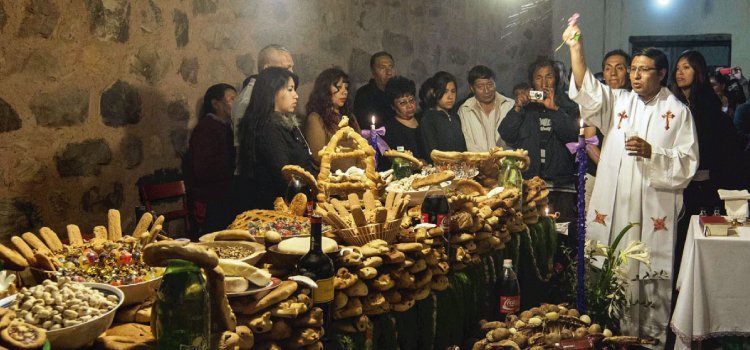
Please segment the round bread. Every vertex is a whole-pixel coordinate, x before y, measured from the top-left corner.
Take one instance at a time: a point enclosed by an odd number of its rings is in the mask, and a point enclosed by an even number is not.
[[[472,179],[462,179],[451,182],[453,186],[459,193],[469,194],[473,194],[486,195],[487,191],[481,184],[476,181]]]
[[[249,285],[249,281],[244,277],[230,276],[226,276],[224,281],[225,287],[227,293],[236,293],[243,292],[248,289]]]
[[[9,345],[13,349],[37,349],[43,346],[46,340],[46,334],[45,330],[23,322],[18,323],[12,323],[0,332],[0,336],[5,344]]]
[[[301,255],[307,254],[310,248],[310,237],[294,237],[281,241],[278,245],[278,251],[282,253]],[[324,253],[330,253],[338,250],[338,246],[335,240],[326,237],[322,237],[322,249]]]
[[[420,160],[413,156],[412,152],[407,150],[405,151],[399,151],[391,149],[385,151],[383,155],[391,159],[399,157],[404,159],[412,163],[415,167],[420,168],[424,165],[422,163]]]
[[[439,184],[446,181],[449,181],[455,178],[455,173],[450,170],[440,172],[431,174],[426,176],[422,178],[415,179],[412,183],[412,188],[417,189],[422,187],[434,185]]]
[[[298,176],[303,182],[305,182],[314,192],[317,188],[317,182],[314,176],[303,168],[297,165],[285,165],[282,169],[282,175],[286,181],[290,181],[294,175]]]

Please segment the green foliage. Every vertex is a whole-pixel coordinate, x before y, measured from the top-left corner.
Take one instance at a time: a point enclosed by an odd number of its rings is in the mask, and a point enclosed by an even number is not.
[[[616,326],[625,311],[633,304],[649,304],[638,301],[629,301],[626,294],[629,283],[627,268],[628,259],[634,259],[649,265],[649,252],[640,241],[629,242],[625,249],[617,250],[626,232],[639,224],[631,223],[621,230],[616,237],[611,246],[602,245],[592,240],[587,241],[584,257],[586,267],[584,283],[585,287],[586,309],[594,321],[605,325]],[[576,283],[577,259],[574,258],[568,266],[566,273],[569,285],[568,292],[570,299],[575,300],[575,287]],[[600,269],[594,262],[599,257],[605,257]],[[569,256],[576,255],[569,248],[565,253]]]

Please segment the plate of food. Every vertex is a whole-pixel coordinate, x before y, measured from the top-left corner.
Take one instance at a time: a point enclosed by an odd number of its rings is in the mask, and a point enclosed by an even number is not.
[[[269,292],[279,286],[281,280],[273,276],[270,281],[264,286],[260,286],[250,285],[246,290],[238,292],[227,292],[227,296],[231,298],[236,297],[249,296],[253,296],[256,298],[262,297],[265,293]]]
[[[434,172],[428,174],[424,172],[419,174],[415,174],[411,176],[401,179],[395,181],[386,187],[386,192],[393,192],[407,194],[410,196],[410,205],[412,206],[421,204],[428,192],[431,186],[438,185],[443,188],[445,188],[450,185],[450,181],[455,178],[455,174],[451,170]]]
[[[226,259],[236,260],[245,262],[251,265],[255,265],[263,256],[265,253],[265,246],[259,243],[243,241],[211,241],[209,242],[200,242],[195,244],[197,245],[206,247],[215,251],[219,258]]]
[[[268,270],[256,267],[242,261],[226,259],[219,259],[219,264],[225,275],[225,289],[228,296],[237,296],[257,294],[274,288],[274,283],[278,285],[280,282],[274,282],[271,275]]]

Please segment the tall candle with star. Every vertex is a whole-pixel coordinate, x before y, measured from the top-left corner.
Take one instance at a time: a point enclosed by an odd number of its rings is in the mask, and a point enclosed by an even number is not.
[[[577,219],[577,273],[576,296],[576,301],[577,309],[582,313],[586,313],[585,290],[584,282],[585,278],[585,265],[584,256],[586,232],[585,184],[586,180],[586,173],[588,160],[586,152],[586,146],[583,121],[581,118],[578,145],[576,152],[576,161],[578,164],[578,170],[577,174],[578,178],[577,201],[578,218]]]

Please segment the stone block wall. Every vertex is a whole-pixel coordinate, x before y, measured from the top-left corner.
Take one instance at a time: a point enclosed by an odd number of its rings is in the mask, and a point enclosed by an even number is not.
[[[467,93],[466,73],[472,65],[485,64],[496,70],[499,89],[507,94],[515,83],[525,80],[527,62],[551,52],[551,1],[445,0],[438,1],[368,0],[19,0],[0,2],[0,239],[45,225],[62,234],[67,223],[76,223],[87,233],[93,226],[106,223],[106,208],[120,208],[125,226],[134,226],[133,209],[139,202],[136,184],[142,178],[178,167],[204,91],[211,85],[222,81],[238,86],[245,77],[256,72],[257,50],[272,42],[287,46],[293,53],[296,71],[301,77],[300,106],[304,106],[318,72],[333,65],[345,68],[358,87],[369,79],[369,55],[384,49],[395,55],[397,72],[419,83],[438,70],[446,70],[458,76],[460,93]]]

